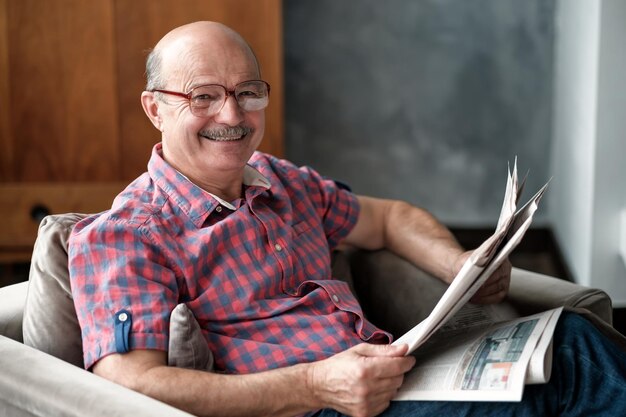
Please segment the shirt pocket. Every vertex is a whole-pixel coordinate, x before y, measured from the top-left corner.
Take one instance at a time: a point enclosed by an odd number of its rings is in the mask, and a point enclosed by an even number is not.
[[[313,227],[310,222],[304,221],[300,221],[302,222],[297,223],[292,226],[294,234],[294,238],[309,230]]]
[[[286,277],[287,292],[291,293],[295,291],[301,283],[305,281],[324,280],[330,279],[330,255],[328,243],[321,224],[316,224],[312,222],[303,221],[292,225],[292,242],[291,249],[293,270],[291,276]]]

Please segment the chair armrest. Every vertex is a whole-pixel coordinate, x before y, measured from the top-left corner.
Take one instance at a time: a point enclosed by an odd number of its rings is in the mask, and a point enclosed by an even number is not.
[[[561,306],[587,309],[608,324],[612,326],[612,303],[608,294],[601,290],[587,287],[564,280],[537,273],[516,268],[513,268],[508,300],[521,315],[528,315]]]
[[[447,288],[446,284],[424,272],[407,261],[387,250],[371,251],[347,249],[337,258],[346,257],[347,261],[335,261],[336,264],[349,263],[351,276],[346,279],[350,282],[367,318],[378,326],[398,337],[428,316]],[[521,315],[529,315],[560,306],[587,309],[611,326],[612,320],[611,300],[608,295],[600,290],[586,287],[553,277],[516,268],[513,268],[509,295],[502,305],[502,309],[512,307]],[[339,276],[345,279],[345,272]]]
[[[366,316],[371,322],[398,337],[427,317],[447,288],[446,284],[419,269],[407,261],[387,250],[370,251],[349,249],[344,251],[343,255],[350,266],[350,272],[353,290],[363,309]]]
[[[171,417],[190,417],[191,415],[168,405],[111,382],[66,362],[0,335],[0,393],[0,415],[21,417],[30,416],[57,415],[83,417],[96,416]]]
[[[28,281],[3,287],[0,287],[0,335],[3,335],[19,342],[23,342],[22,326],[24,307],[28,289]]]

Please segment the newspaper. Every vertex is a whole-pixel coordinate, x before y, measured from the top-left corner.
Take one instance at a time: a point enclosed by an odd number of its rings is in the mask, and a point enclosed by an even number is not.
[[[488,322],[466,328],[461,331],[453,325],[449,330],[447,323],[434,336],[413,353],[417,360],[416,366],[405,376],[405,380],[394,400],[497,401],[521,401],[525,384],[545,383],[549,380],[552,356],[551,344],[553,332],[562,309],[560,308],[531,316],[500,322]]]
[[[512,169],[509,169],[504,199],[495,232],[478,248],[469,257],[429,316],[394,342],[394,344],[407,344],[409,348],[408,354],[414,353],[418,360],[417,365],[406,377],[404,384],[395,400],[453,400],[492,401],[520,401],[524,383],[546,382],[549,376],[552,334],[560,313],[559,309],[524,318],[503,317],[486,307],[467,304],[470,299],[520,242],[530,224],[548,184],[544,185],[523,207],[516,209],[527,178],[519,184],[517,176],[517,160]]]

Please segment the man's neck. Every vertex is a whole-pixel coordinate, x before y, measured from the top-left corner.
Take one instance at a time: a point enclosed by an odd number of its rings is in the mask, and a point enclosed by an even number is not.
[[[203,178],[199,178],[192,176],[186,175],[189,180],[204,190],[228,202],[231,202],[241,197],[242,193],[243,177],[243,171],[241,171],[229,173],[230,172],[220,172],[219,174],[211,175],[204,175]],[[214,181],[214,179],[218,179],[220,181]]]
[[[183,166],[179,166],[170,158],[168,158],[166,145],[164,142],[161,155],[167,163],[194,184],[206,191],[228,202],[233,201],[241,197],[245,166],[234,166],[227,168],[217,168],[205,165],[201,166],[196,165],[191,161]]]

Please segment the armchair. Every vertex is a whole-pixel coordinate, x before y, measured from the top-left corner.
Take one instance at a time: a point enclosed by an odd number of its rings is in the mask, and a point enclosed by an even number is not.
[[[188,414],[155,400],[105,380],[81,368],[82,362],[79,328],[71,300],[67,267],[67,239],[74,224],[85,216],[76,214],[49,216],[42,221],[33,255],[29,282],[12,285],[0,289],[0,415],[23,416],[57,415],[64,416],[184,416]],[[344,250],[333,258],[333,272],[336,277],[348,281],[362,304],[366,315],[376,324],[397,336],[426,317],[445,289],[445,285],[388,251],[369,252],[357,250]],[[612,317],[611,300],[606,293],[540,274],[514,268],[509,296],[501,308],[513,308],[521,314],[529,314],[562,305],[591,311],[609,329]],[[186,328],[180,337],[183,341],[194,332]]]

